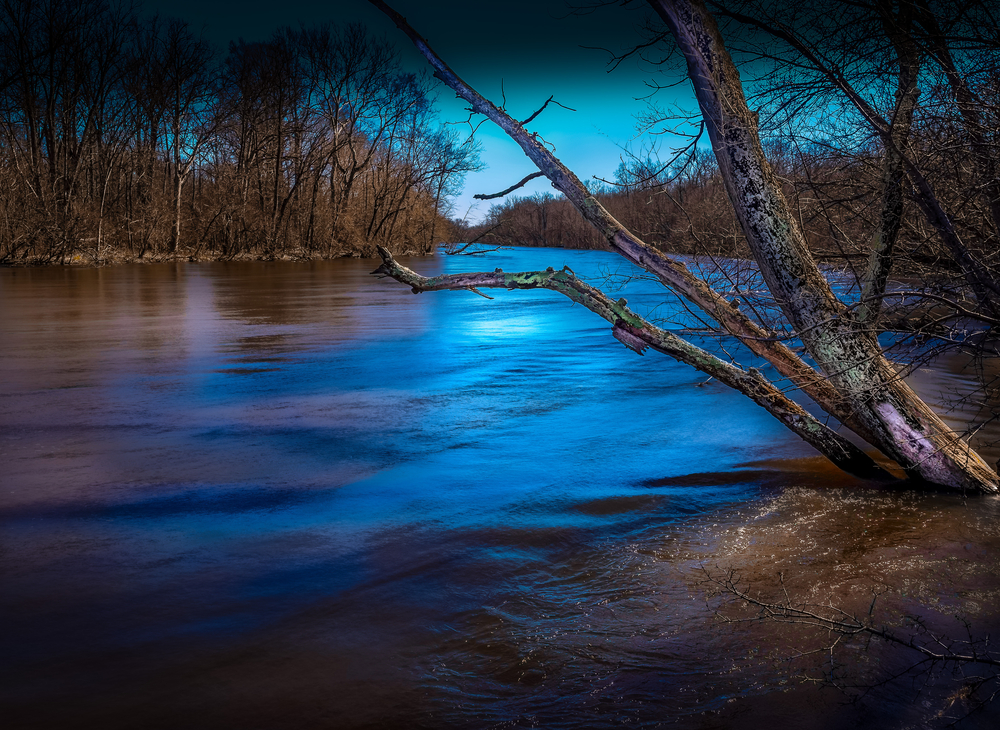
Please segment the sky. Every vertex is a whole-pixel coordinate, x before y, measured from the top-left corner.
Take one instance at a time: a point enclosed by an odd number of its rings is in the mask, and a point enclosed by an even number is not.
[[[620,53],[642,40],[640,28],[646,15],[645,2],[618,3],[583,14],[573,14],[573,8],[593,4],[595,0],[515,0],[491,3],[455,1],[390,0],[389,4],[402,14],[458,74],[489,99],[499,103],[503,90],[509,111],[522,120],[535,111],[551,95],[574,112],[552,105],[529,127],[555,146],[556,155],[584,180],[597,176],[612,179],[625,147],[636,136],[636,115],[646,109],[652,66],[631,58],[609,72],[609,52],[585,47],[603,47]],[[407,70],[430,69],[402,32],[365,0],[242,0],[144,0],[144,11],[185,20],[223,51],[233,39],[266,40],[278,27],[329,21],[341,23],[362,22],[376,35],[384,35],[397,46]],[[495,201],[473,201],[474,193],[497,193],[537,170],[520,149],[489,121],[477,131],[487,169],[467,176],[464,193],[456,200],[453,215],[478,221]],[[439,83],[439,106],[446,121],[466,120],[465,104]],[[551,191],[550,183],[540,178],[521,189],[518,194]]]

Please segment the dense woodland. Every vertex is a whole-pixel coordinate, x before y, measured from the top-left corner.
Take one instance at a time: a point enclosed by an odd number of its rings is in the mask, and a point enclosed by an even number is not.
[[[237,41],[222,55],[182,21],[141,15],[131,4],[88,0],[2,0],[0,16],[0,263],[99,263],[171,258],[314,257],[372,254],[377,243],[397,252],[426,252],[446,234],[448,202],[465,172],[479,165],[475,145],[438,121],[428,78],[401,71],[393,46],[357,25],[281,28],[266,42]]]

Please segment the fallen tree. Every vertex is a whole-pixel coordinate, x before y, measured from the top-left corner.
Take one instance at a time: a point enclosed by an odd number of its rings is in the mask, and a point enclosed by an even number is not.
[[[658,278],[664,285],[705,314],[809,396],[819,407],[895,462],[914,480],[974,493],[996,493],[999,481],[993,470],[908,387],[882,353],[876,334],[836,297],[806,247],[805,240],[763,152],[754,116],[747,105],[738,71],[729,56],[715,22],[699,0],[649,0],[650,5],[668,27],[682,53],[731,202],[765,281],[797,338],[818,366],[814,369],[769,329],[749,317],[678,261],[646,244],[609,214],[574,173],[517,120],[485,98],[462,80],[400,15],[379,0],[371,0],[403,30],[435,69],[435,76],[454,90],[475,111],[499,125],[621,256]],[[427,280],[398,265],[384,249],[377,274],[390,276],[420,291],[485,287],[528,288],[525,284],[575,290],[572,297],[613,322],[615,336],[630,348],[641,351],[644,343],[717,377],[719,360],[690,344],[663,340],[650,324],[625,308],[608,307],[599,292],[580,289],[574,282],[536,272],[511,275],[476,273]],[[719,379],[762,404],[788,427],[846,471],[871,477],[884,474],[861,450],[846,448],[844,439],[830,429],[816,431],[817,419],[783,416],[789,405],[773,406],[784,394],[757,371],[728,365],[738,371]]]

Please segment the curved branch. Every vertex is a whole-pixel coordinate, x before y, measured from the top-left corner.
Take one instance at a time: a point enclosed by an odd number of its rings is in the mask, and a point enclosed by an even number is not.
[[[526,119],[520,122],[521,126],[525,126],[536,118],[547,107],[549,103],[553,103],[561,107],[570,111],[577,111],[577,110],[564,105],[557,101],[554,101],[554,96],[550,96],[543,105]]]
[[[473,196],[474,199],[481,200],[488,200],[503,197],[516,190],[522,187],[530,181],[543,176],[545,174],[539,171],[528,175],[512,186],[500,192],[492,194],[477,194]]]
[[[597,314],[613,325],[612,335],[628,348],[640,354],[650,347],[715,378],[726,385],[746,395],[823,454],[844,471],[865,479],[892,480],[892,476],[876,464],[864,451],[817,419],[785,395],[755,368],[744,370],[650,323],[629,309],[625,299],[613,300],[600,290],[582,281],[570,269],[507,273],[499,269],[492,272],[474,272],[425,277],[399,264],[386,248],[378,246],[382,263],[372,274],[392,278],[410,287],[413,293],[447,290],[471,290],[477,293],[479,288],[516,289],[546,289],[560,293]]]

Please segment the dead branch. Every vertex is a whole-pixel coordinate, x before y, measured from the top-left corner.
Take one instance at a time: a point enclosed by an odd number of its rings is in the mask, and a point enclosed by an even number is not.
[[[731,604],[739,602],[756,610],[756,615],[740,618],[717,612],[717,617],[725,623],[772,622],[803,625],[821,629],[842,638],[862,636],[881,639],[890,644],[916,651],[924,660],[936,663],[949,663],[990,667],[996,678],[1000,678],[1000,660],[989,647],[989,639],[959,641],[927,631],[925,627],[917,626],[922,630],[908,637],[875,622],[874,615],[878,595],[874,594],[867,615],[859,617],[831,604],[810,604],[793,600],[785,587],[782,572],[778,576],[783,598],[777,601],[769,601],[751,593],[749,585],[744,585],[739,573],[732,569],[724,570],[720,576],[703,567],[707,582],[716,586],[719,594],[728,598]],[[955,647],[966,645],[965,651]]]
[[[531,180],[544,176],[544,173],[539,171],[528,175],[512,186],[500,192],[492,194],[475,194],[473,197],[478,200],[489,200],[503,197],[516,190],[522,187]]]
[[[600,316],[613,325],[612,335],[630,349],[641,354],[648,346],[691,366],[748,396],[795,433],[833,461],[840,468],[861,478],[887,480],[894,479],[858,447],[811,415],[787,396],[756,369],[744,370],[652,324],[629,309],[625,299],[613,300],[603,292],[581,280],[570,269],[507,273],[499,269],[492,272],[472,272],[425,277],[399,264],[387,249],[381,246],[377,248],[383,262],[372,274],[391,278],[410,287],[413,293],[447,290],[506,289],[546,289],[558,292]]]
[[[554,96],[550,96],[543,105],[526,119],[520,122],[521,126],[525,126],[536,118],[547,107],[549,103],[553,103],[567,110],[575,112],[577,110],[564,105],[557,101],[554,101]]]

